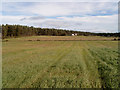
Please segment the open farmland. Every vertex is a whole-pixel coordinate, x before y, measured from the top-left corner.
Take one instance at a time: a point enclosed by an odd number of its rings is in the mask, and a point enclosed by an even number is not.
[[[98,37],[87,37],[83,36],[79,37],[71,37],[69,36],[63,37],[37,36],[39,37],[36,36],[32,37],[27,37],[15,38],[7,39],[8,41],[2,43],[2,50],[3,56],[2,54],[3,62],[2,60],[3,76],[2,80],[3,84],[3,88],[96,88],[107,87],[116,88],[120,87],[118,68],[118,41],[113,41],[112,42],[113,38]]]
[[[30,37],[23,37],[23,40],[34,41],[110,41],[115,39],[119,39],[116,37],[108,37],[94,36],[34,36]]]

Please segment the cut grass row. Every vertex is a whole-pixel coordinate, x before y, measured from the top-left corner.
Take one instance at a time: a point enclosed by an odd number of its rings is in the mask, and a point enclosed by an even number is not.
[[[119,87],[120,81],[119,83],[118,77],[119,79],[118,72],[118,42],[116,41],[70,41],[72,42],[66,41],[67,42],[61,41],[48,41],[32,42],[26,41],[25,42],[23,38],[11,39],[10,38],[9,42],[3,42],[3,88],[34,88],[32,87],[41,88],[80,88],[78,87],[87,88],[95,88],[106,87],[111,88],[109,87],[115,88]]]
[[[24,41],[22,40],[27,41],[92,41],[90,40],[95,41],[105,41],[118,40],[118,37],[108,37],[94,36],[33,36],[29,37],[25,37],[17,38],[12,38],[13,41],[17,40],[21,40]],[[2,41],[6,41],[6,42],[12,39],[10,38],[4,40]]]

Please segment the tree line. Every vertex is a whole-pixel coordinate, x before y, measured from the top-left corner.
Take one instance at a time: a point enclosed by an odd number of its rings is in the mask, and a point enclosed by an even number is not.
[[[2,38],[5,39],[3,38],[14,37],[29,36],[35,36],[39,35],[37,36],[41,35],[54,36],[70,36],[74,33],[77,33],[78,36],[82,36],[80,35],[87,36],[107,36],[105,37],[112,36],[116,37],[120,36],[120,33],[98,33],[84,32],[79,31],[65,30],[61,29],[47,28],[38,28],[31,26],[14,25],[10,25],[6,24],[7,25],[2,25]]]

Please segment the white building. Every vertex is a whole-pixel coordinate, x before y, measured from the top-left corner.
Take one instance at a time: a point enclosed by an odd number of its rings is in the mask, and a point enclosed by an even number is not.
[[[74,36],[74,34],[71,35]]]
[[[77,33],[75,33],[75,36],[77,36]]]
[[[72,36],[77,36],[77,33],[73,33],[75,34],[72,34]]]

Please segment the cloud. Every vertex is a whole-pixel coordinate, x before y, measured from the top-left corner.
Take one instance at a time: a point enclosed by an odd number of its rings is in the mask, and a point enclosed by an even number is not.
[[[45,19],[45,17],[41,16],[33,16],[35,17],[24,18],[20,19],[21,21],[28,20],[38,20]]]
[[[69,22],[70,21],[60,20],[47,20],[43,22],[33,23],[36,27],[36,25],[44,28],[52,28],[63,29],[74,30],[76,26],[77,27],[82,25],[82,23],[77,22],[73,21]]]
[[[68,16],[77,15],[82,16],[89,15],[93,15],[102,14],[100,15],[109,14],[113,14],[117,13],[117,3],[113,3],[109,2],[108,3],[104,2],[105,3],[98,2],[100,3],[96,2],[91,3],[83,2],[52,2],[54,3],[46,2],[35,3],[30,2],[26,4],[27,3],[17,3],[13,2],[15,3],[3,3],[3,14],[16,15],[20,15],[33,16],[37,15],[38,16],[62,16],[60,15]]]
[[[29,0],[29,2],[118,2],[120,0]],[[16,2],[16,0],[1,0],[4,2]],[[28,2],[28,0],[17,0],[17,2]]]
[[[24,25],[33,26],[47,28],[58,28],[70,30],[84,31],[91,32],[117,32],[118,23],[117,22],[118,20],[117,19],[118,15],[110,15],[106,16],[94,16],[78,17],[60,17],[54,18],[50,19],[52,18],[39,19],[37,20],[25,19],[21,21],[21,19],[31,17],[27,16],[26,17],[24,16],[1,16],[2,18],[2,23],[4,24],[8,23],[6,24],[20,24]]]
[[[77,17],[60,17],[54,18],[50,19],[52,18],[48,18],[41,20],[26,20],[25,19],[26,23],[30,23],[30,24],[38,27],[49,28],[58,28],[62,29],[75,30],[80,31],[95,32],[117,32],[117,26],[118,28],[117,19],[118,15],[116,13],[116,15],[100,16],[93,16]]]
[[[24,18],[28,18],[24,16],[1,16],[0,14],[0,16],[2,19],[1,25],[2,24],[17,24],[26,25],[30,26],[31,24],[25,21],[21,21],[20,19]]]
[[[117,3],[113,3],[109,2],[108,3],[104,2],[91,2],[93,3],[83,2],[64,2],[57,3],[59,2],[45,2],[35,3],[31,2],[25,3],[17,3],[13,2],[15,3],[3,3],[3,17],[2,15],[3,24],[20,24],[24,25],[40,27],[49,28],[57,28],[73,30],[81,31],[94,32],[117,32],[117,15],[118,11],[117,10],[118,8]]]

